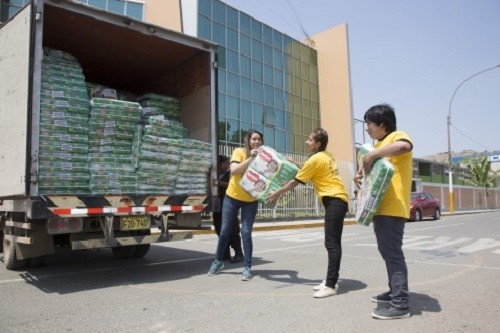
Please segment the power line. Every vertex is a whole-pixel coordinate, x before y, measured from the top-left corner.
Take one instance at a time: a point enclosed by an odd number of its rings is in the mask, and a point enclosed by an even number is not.
[[[465,137],[472,141],[473,142],[484,148],[489,151],[493,151],[493,150],[485,146],[469,136],[461,131],[456,127],[453,125],[450,126],[452,127],[461,134]]]
[[[289,6],[299,25],[302,31],[306,38],[306,41],[309,42],[310,46],[314,47],[315,44],[308,33],[305,29],[300,19],[292,5],[290,1],[288,0],[286,0]]]
[[[264,6],[268,8],[274,13],[278,16],[284,19],[285,23],[289,25],[291,28],[300,33],[302,33],[302,31],[294,26],[287,18],[280,13],[275,10],[264,1],[258,0],[256,0]]]

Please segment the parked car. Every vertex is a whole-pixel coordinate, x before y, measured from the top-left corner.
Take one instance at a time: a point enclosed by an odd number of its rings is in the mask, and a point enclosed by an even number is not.
[[[421,221],[425,217],[433,217],[434,221],[440,219],[441,215],[440,204],[440,200],[433,197],[430,193],[426,192],[411,192],[410,213],[410,220],[415,221]]]

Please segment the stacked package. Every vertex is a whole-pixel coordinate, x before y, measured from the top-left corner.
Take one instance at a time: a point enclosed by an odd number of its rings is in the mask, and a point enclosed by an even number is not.
[[[212,163],[211,158],[213,156],[212,151],[212,146],[208,143],[191,139],[185,139],[184,142],[179,164],[175,186],[174,193],[176,195],[199,194],[206,194],[208,187],[208,172]]]
[[[181,122],[164,118],[161,116],[151,116],[146,119],[144,130],[144,134],[153,136],[170,138],[177,139],[181,139],[187,137],[187,130]]]
[[[374,214],[376,213],[380,205],[394,173],[394,167],[387,159],[381,158],[374,162],[369,173],[364,175],[361,187],[358,193],[356,211],[356,219],[358,223],[367,226],[372,222]],[[375,148],[370,144],[364,144],[359,148],[358,155],[358,165],[363,165],[363,156]]]
[[[64,52],[46,48],[43,52],[41,86],[39,161],[39,194],[89,194],[89,174],[87,161],[88,145],[88,122],[89,112],[88,95],[82,70],[76,58]]]
[[[138,157],[138,193],[158,193],[172,195],[175,183],[180,155],[183,148],[183,140],[146,134],[142,136]]]
[[[181,105],[180,100],[174,97],[166,96],[152,93],[148,93],[140,96],[137,100],[142,106],[142,116],[143,120],[153,116],[160,119],[165,119],[180,120],[180,115]]]
[[[183,160],[182,156],[182,152],[186,150],[184,137],[187,138],[187,130],[180,121],[180,100],[176,98],[152,93],[139,96],[138,101],[142,105],[141,115],[141,122],[144,126],[139,152],[138,175],[138,189],[140,193],[164,193],[170,195],[176,194],[175,189],[176,180],[183,182],[186,178],[184,174],[180,176],[178,172],[179,163]]]
[[[88,159],[90,171],[90,189],[92,194],[122,194],[135,193],[137,189],[137,175],[135,171],[134,149],[139,143],[139,131],[140,107],[139,103],[102,98],[92,98],[89,125],[89,150]]]
[[[250,194],[261,203],[267,205],[267,200],[270,193],[277,190],[293,179],[299,170],[297,166],[289,161],[282,155],[273,149],[267,146],[259,147],[257,156],[252,161],[240,180],[240,184],[244,190]]]

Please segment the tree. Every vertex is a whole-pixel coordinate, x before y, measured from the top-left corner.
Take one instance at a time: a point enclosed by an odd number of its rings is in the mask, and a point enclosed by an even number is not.
[[[464,174],[459,177],[464,183],[475,186],[485,188],[486,196],[490,196],[489,195],[488,189],[495,187],[496,179],[497,176],[496,173],[491,171],[491,163],[487,156],[483,156],[472,159],[467,163],[467,167],[469,172]]]

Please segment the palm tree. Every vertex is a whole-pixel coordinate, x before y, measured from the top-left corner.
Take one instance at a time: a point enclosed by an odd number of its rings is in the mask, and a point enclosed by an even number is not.
[[[487,156],[473,158],[467,165],[469,172],[464,174],[459,177],[464,183],[475,186],[485,188],[486,196],[490,196],[489,195],[488,189],[495,187],[496,179],[497,176],[496,173],[491,171],[491,163]]]

